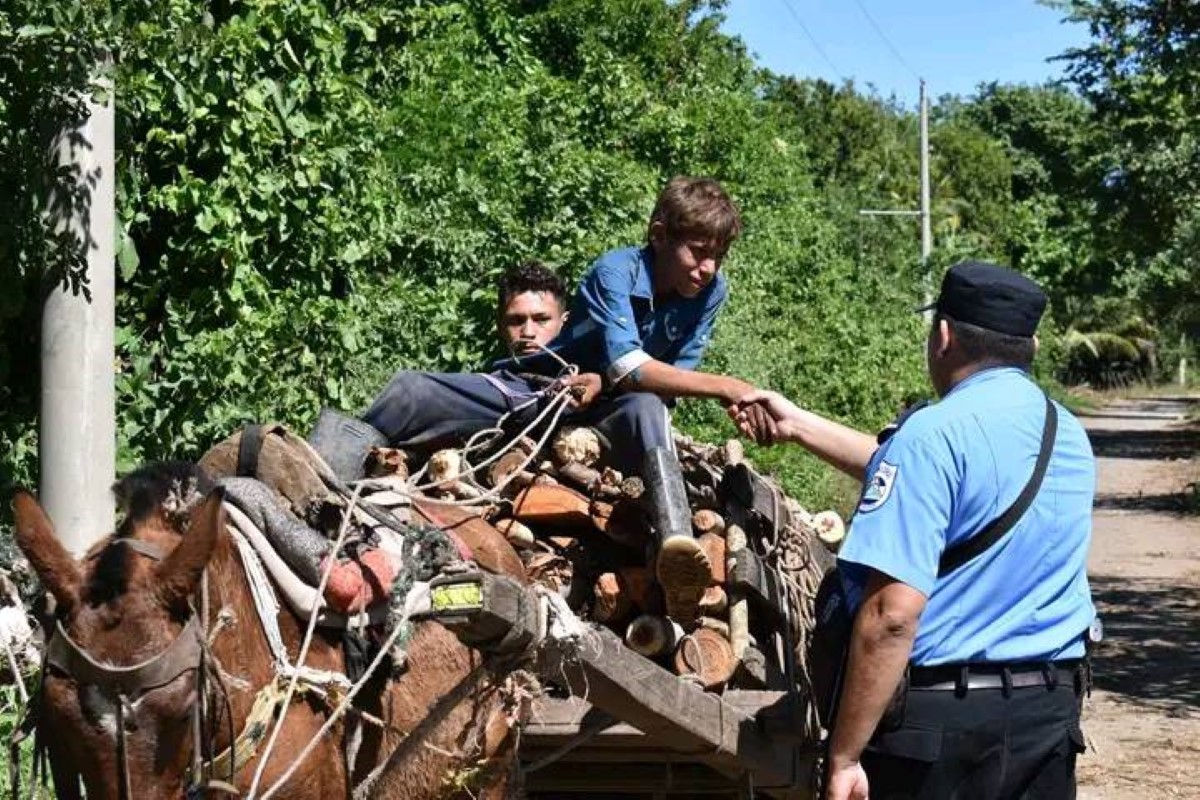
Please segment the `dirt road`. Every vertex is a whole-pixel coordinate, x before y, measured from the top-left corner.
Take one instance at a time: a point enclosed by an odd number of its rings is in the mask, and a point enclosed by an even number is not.
[[[1200,485],[1200,425],[1183,425],[1179,420],[1200,398],[1158,398],[1118,401],[1084,418],[1098,461],[1098,486],[1090,567],[1092,590],[1106,627],[1106,641],[1097,649],[1096,688],[1084,711],[1084,727],[1094,749],[1079,760],[1080,796],[1083,800],[1148,800],[1160,798],[1200,798]]]

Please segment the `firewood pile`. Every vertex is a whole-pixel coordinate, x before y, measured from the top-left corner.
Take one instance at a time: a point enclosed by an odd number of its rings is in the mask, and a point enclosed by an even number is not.
[[[700,602],[700,618],[687,622],[667,617],[662,588],[656,583],[653,540],[643,478],[604,467],[604,441],[590,428],[563,429],[539,454],[531,440],[520,440],[483,470],[465,463],[461,451],[445,450],[432,454],[425,468],[426,494],[450,503],[475,505],[518,551],[531,579],[560,593],[580,618],[611,628],[628,647],[708,690],[739,689],[783,689],[807,685],[804,656],[813,618],[812,601],[844,526],[833,511],[813,516],[750,466],[737,440],[716,446],[677,436],[676,446],[691,509],[693,531],[711,566],[710,583]],[[403,452],[378,447],[367,460],[368,475],[408,475]]]

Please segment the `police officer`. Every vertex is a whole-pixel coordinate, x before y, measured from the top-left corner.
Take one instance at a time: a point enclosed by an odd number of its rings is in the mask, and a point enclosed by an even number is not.
[[[856,614],[838,712],[830,740],[827,797],[892,798],[1066,798],[1075,796],[1075,757],[1084,748],[1078,720],[1085,681],[1085,637],[1094,615],[1085,569],[1095,480],[1093,455],[1081,424],[1061,407],[1051,405],[1027,374],[1036,350],[1035,332],[1047,299],[1033,280],[988,263],[966,262],[953,266],[944,277],[927,343],[928,370],[939,401],[910,414],[884,443],[799,408],[776,393],[755,392],[744,397],[735,416],[745,432],[763,440],[794,441],[864,482],[862,495],[838,561],[845,594]],[[1035,496],[1006,534],[955,570],[939,577],[939,561],[947,549],[971,538],[1008,510],[1032,481],[1047,419],[1058,417],[1047,469]],[[753,403],[769,410],[772,424],[765,427],[743,413]]]

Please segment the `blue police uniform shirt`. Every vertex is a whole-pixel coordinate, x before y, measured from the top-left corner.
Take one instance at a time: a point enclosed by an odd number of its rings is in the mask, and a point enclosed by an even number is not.
[[[1083,657],[1083,636],[1094,616],[1086,571],[1096,470],[1090,444],[1079,421],[1060,407],[1056,441],[1041,489],[1021,520],[991,548],[943,578],[937,578],[938,562],[946,547],[974,535],[1011,505],[1033,475],[1045,418],[1045,399],[1040,389],[1018,368],[996,368],[977,372],[955,386],[942,400],[912,415],[875,453],[866,469],[868,478],[838,562],[851,608],[860,606],[870,567],[921,592],[928,600],[919,622],[910,662],[919,665],[1040,661]]]
[[[728,294],[727,280],[719,273],[696,297],[688,298],[675,294],[665,298],[655,298],[653,286],[653,249],[648,246],[613,250],[600,257],[583,276],[565,327],[548,347],[566,361],[577,365],[581,371],[601,374],[613,385],[653,358],[683,369],[696,369],[710,341],[715,320]],[[559,364],[543,354],[499,361],[495,366],[512,370],[557,373]]]

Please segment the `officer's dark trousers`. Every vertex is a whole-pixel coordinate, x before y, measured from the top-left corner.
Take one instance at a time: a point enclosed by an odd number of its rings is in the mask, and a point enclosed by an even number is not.
[[[387,436],[393,446],[429,449],[447,445],[495,425],[501,417],[537,395],[538,388],[519,375],[503,372],[490,375],[401,371],[396,374],[363,415],[363,419]],[[611,465],[627,474],[641,471],[643,455],[647,449],[658,446],[673,449],[669,416],[665,405],[659,397],[645,393],[631,393],[597,401],[589,408],[563,414],[563,423],[593,426],[609,442]],[[544,403],[526,408],[508,427],[518,431],[532,420]]]
[[[1070,800],[1075,797],[1075,762],[1084,745],[1079,725],[1079,700],[1074,686],[1060,684],[1053,689],[1043,686],[1012,689],[1008,695],[1002,689],[973,689],[960,696],[953,691],[909,690],[902,726],[893,732],[877,734],[861,759],[868,776],[871,800],[1017,800]]]

